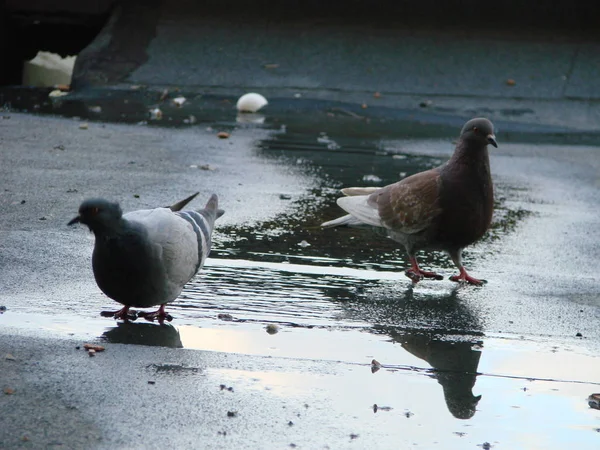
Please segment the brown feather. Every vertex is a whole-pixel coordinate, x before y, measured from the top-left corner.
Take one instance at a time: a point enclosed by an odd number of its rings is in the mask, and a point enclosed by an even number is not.
[[[369,197],[369,203],[376,205],[383,225],[388,229],[407,234],[417,233],[429,227],[434,219],[442,212],[439,205],[440,171],[436,168],[410,176],[396,183],[386,186]]]

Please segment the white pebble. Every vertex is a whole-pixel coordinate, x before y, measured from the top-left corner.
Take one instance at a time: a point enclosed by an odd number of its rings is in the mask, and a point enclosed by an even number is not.
[[[263,96],[257,93],[247,93],[242,96],[238,99],[236,107],[241,112],[249,112],[251,113],[256,112],[268,104],[267,99]]]

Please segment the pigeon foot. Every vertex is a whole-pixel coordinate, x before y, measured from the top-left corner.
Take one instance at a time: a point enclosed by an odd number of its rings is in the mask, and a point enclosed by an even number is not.
[[[486,281],[477,279],[468,275],[465,269],[461,267],[460,272],[460,274],[458,275],[451,276],[449,279],[452,281],[461,283],[465,283],[477,286],[480,286],[486,283]]]
[[[126,306],[121,309],[116,311],[101,311],[100,315],[103,317],[111,317],[118,320],[120,319],[126,322],[131,321],[135,321],[139,315],[134,311],[129,311],[130,306]]]
[[[418,269],[412,268],[405,271],[405,275],[413,281],[413,283],[417,283],[425,278],[429,278],[437,280],[442,280],[443,276],[431,271],[425,271]]]
[[[152,322],[155,320],[157,320],[159,324],[163,324],[166,319],[170,323],[174,318],[169,314],[164,311],[165,306],[164,304],[159,307],[158,311],[151,312],[147,312],[139,311],[138,315],[148,321]]]

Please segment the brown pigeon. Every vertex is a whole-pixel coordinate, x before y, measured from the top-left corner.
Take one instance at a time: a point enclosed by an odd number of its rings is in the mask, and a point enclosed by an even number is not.
[[[488,143],[497,148],[493,124],[485,118],[474,118],[464,125],[453,155],[445,164],[436,168],[415,174],[393,184],[384,187],[348,188],[341,190],[346,197],[338,198],[337,204],[349,214],[324,223],[323,227],[346,225],[369,225],[386,228],[390,237],[405,247],[412,266],[404,273],[416,283],[424,278],[442,279],[442,275],[419,268],[415,253],[420,250],[435,250],[448,252],[460,273],[449,278],[453,281],[481,285],[482,281],[468,275],[462,264],[462,250],[482,237],[490,226],[493,210],[493,186],[489,167]]]

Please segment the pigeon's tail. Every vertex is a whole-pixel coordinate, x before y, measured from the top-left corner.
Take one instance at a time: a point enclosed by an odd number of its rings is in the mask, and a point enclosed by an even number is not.
[[[345,188],[340,191],[346,196],[356,196],[369,195],[381,189],[380,187],[352,187],[348,188]]]
[[[327,228],[339,226],[343,226],[360,225],[363,223],[351,215],[349,214],[344,216],[343,216],[333,220],[322,223],[320,227]]]
[[[168,207],[172,212],[180,211],[192,200],[200,193],[198,191],[190,196]]]
[[[207,203],[203,211],[209,215],[214,216],[213,221],[217,219],[223,215],[224,214],[224,210],[218,208],[218,197],[216,194],[212,194]]]

